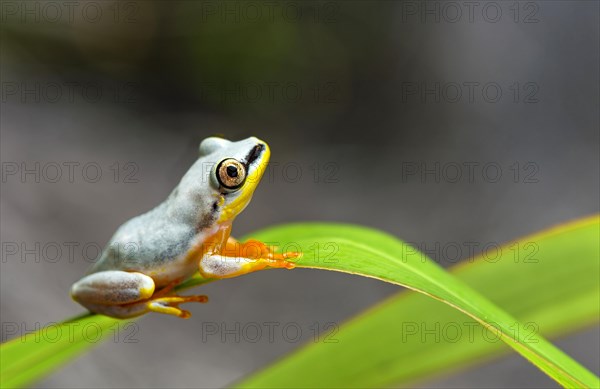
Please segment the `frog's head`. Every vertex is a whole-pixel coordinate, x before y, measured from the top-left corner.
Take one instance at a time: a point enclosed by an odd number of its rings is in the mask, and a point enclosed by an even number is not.
[[[270,149],[266,143],[254,137],[235,142],[230,141],[222,138],[210,137],[201,142],[199,149],[200,153],[200,160],[209,163],[211,167],[204,170],[204,174],[208,174],[208,177],[204,177],[209,184],[212,197],[215,201],[211,204],[214,219],[219,223],[231,221],[246,207],[250,200],[263,175],[270,157]]]

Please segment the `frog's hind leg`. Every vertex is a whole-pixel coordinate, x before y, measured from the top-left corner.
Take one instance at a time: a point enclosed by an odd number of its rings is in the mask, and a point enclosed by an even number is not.
[[[135,272],[115,271],[110,270],[94,273],[84,277],[73,285],[71,289],[71,297],[76,301],[84,305],[88,304],[111,305],[120,305],[132,303],[147,299],[153,295],[155,288],[154,282],[152,278],[144,274]]]
[[[207,296],[164,296],[170,291],[171,287],[163,288],[155,294],[155,285],[152,278],[142,273],[119,271],[103,271],[86,276],[72,286],[71,293],[72,298],[91,311],[113,317],[120,318],[128,318],[141,315],[150,311],[174,315],[179,317],[186,318],[190,316],[189,312],[178,308],[179,304],[186,302],[207,302]]]

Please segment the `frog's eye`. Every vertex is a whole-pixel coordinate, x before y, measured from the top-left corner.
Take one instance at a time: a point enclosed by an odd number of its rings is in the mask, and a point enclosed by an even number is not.
[[[242,186],[246,178],[246,167],[242,163],[235,159],[231,158],[221,161],[218,165],[216,171],[216,176],[218,181],[221,186],[228,190],[233,190],[237,189]]]

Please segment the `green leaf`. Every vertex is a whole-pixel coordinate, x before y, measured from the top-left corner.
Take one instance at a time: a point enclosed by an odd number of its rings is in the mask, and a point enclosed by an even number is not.
[[[270,229],[251,236],[269,242],[297,242],[306,251],[298,267],[329,269],[370,276],[409,287],[422,293],[403,292],[343,325],[335,335],[337,343],[313,343],[239,383],[240,387],[376,387],[409,382],[482,360],[484,356],[507,350],[497,341],[499,337],[562,385],[568,387],[599,387],[599,379],[541,337],[538,332],[554,335],[597,322],[599,313],[599,218],[595,216],[513,242],[501,248],[499,256],[489,254],[456,267],[454,278],[396,239],[372,230],[340,225],[295,225]],[[324,247],[333,241],[339,250],[334,257],[323,254]],[[473,327],[474,320],[468,320],[463,313],[493,330],[491,334]],[[497,307],[501,305],[528,324],[524,325]],[[424,293],[446,304],[427,298]],[[480,290],[488,300],[473,290]],[[432,329],[439,337],[431,336]],[[458,331],[464,334],[457,338]]]
[[[101,315],[87,313],[49,326],[2,344],[0,348],[0,388],[7,388],[25,387],[55,370],[102,341],[108,337],[131,332],[131,327],[135,320],[121,320]],[[194,277],[178,286],[176,291],[210,282],[196,274]]]
[[[493,330],[499,331],[502,339],[565,386],[597,386],[597,378],[539,336],[529,334],[526,328],[460,281],[450,275],[409,246],[386,234],[361,227],[333,224],[313,224],[309,223],[274,228],[252,235],[268,242],[275,242],[291,251],[297,243],[305,255],[298,262],[299,267],[310,267],[341,271],[373,277],[409,287],[429,295],[471,316]],[[2,387],[24,386],[50,372],[98,342],[96,338],[92,341],[81,336],[81,331],[66,331],[73,325],[88,325],[101,328],[103,337],[109,334],[111,326],[126,325],[130,323],[96,315],[86,315],[61,324],[57,341],[48,341],[52,337],[30,334],[2,345],[0,349],[0,383]],[[360,362],[354,359],[342,365],[338,372],[330,369],[321,370],[316,376],[312,372],[315,366],[323,366],[321,359],[303,358],[299,353],[305,369],[283,363],[276,369],[289,372],[282,380],[284,386],[302,386],[309,375],[319,379],[342,380],[353,373]],[[363,337],[354,338],[355,344],[341,342],[365,359],[361,351],[369,341]],[[253,386],[263,386],[257,380],[264,379],[268,386],[281,386],[281,381],[275,385],[267,382],[278,376],[271,371],[266,374],[259,375],[249,382]],[[510,286],[521,285],[524,295],[530,295],[534,289],[528,288],[527,283],[517,277],[510,281]],[[207,282],[198,276],[181,286],[179,290]],[[363,370],[365,377],[380,375],[382,368]],[[389,376],[393,379],[396,369],[392,366],[388,370]],[[379,340],[383,334],[370,333],[374,340]],[[512,298],[522,299],[526,297],[518,294]],[[547,315],[552,316],[552,308],[548,307]],[[586,307],[587,303],[582,300],[580,306]],[[567,320],[572,327],[575,322]],[[306,375],[306,368],[312,373]],[[438,308],[445,306],[438,303]],[[336,358],[343,358],[336,353]],[[426,304],[432,301],[425,299]]]
[[[38,331],[26,334],[20,338],[15,339],[3,344],[0,349],[0,388],[24,387],[41,378],[58,367],[66,363],[87,349],[106,338],[111,332],[118,333],[126,328],[131,322],[118,320],[104,316],[91,314],[85,314],[57,324],[48,326]]]

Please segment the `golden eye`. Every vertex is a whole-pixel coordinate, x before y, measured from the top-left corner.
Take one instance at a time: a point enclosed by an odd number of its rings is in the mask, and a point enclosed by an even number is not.
[[[216,172],[217,179],[220,185],[225,188],[229,190],[233,190],[237,189],[242,186],[246,178],[246,167],[236,159],[230,158],[221,161],[217,167]]]

